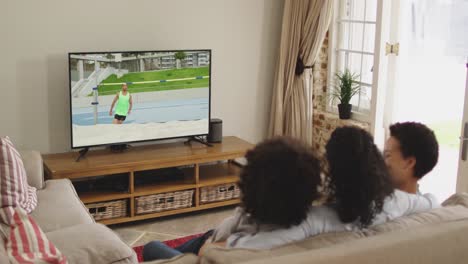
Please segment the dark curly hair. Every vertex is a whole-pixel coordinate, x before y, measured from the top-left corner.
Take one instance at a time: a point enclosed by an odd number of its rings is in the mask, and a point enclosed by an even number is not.
[[[245,210],[257,224],[272,224],[287,227],[298,224],[306,218],[307,212],[313,201],[319,198],[318,187],[321,183],[320,170],[320,164],[310,148],[291,138],[279,137],[262,142],[246,154],[247,164],[241,172],[239,186],[242,194],[241,198],[242,206]]]
[[[326,157],[328,165],[328,182],[329,198],[336,210],[340,219],[344,223],[348,223],[359,221],[361,227],[365,227],[371,224],[376,214],[381,213],[385,198],[392,194],[394,190],[388,171],[381,153],[373,142],[372,136],[364,130],[356,127],[342,127],[336,129],[332,134],[326,146]]]
[[[438,161],[439,151],[438,143],[435,135],[433,131],[423,124],[414,122],[405,122],[401,123],[397,123],[390,126],[390,135],[396,139],[397,139],[400,144],[400,150],[404,158],[413,157],[417,160],[414,169],[414,176],[419,179],[420,179],[434,168]]]

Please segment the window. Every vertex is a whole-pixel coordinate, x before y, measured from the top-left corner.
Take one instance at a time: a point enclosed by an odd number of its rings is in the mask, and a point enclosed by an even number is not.
[[[372,92],[375,39],[377,20],[377,0],[335,0],[335,11],[331,27],[329,54],[329,87],[331,88],[335,80],[335,73],[340,72],[347,68],[352,72],[359,75],[359,82],[362,88],[360,94],[353,97],[350,103],[353,105],[353,110],[354,116],[365,121],[369,119],[371,104]],[[329,110],[335,110],[337,102],[329,105]]]

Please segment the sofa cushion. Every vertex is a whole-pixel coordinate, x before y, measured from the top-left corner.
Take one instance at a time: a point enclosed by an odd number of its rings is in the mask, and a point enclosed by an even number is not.
[[[3,236],[5,243],[5,247],[9,260],[13,263],[35,263],[66,264],[67,262],[63,254],[58,250],[54,244],[50,242],[44,233],[39,227],[36,222],[26,211],[19,207],[4,207],[0,209],[0,221],[8,226],[2,230],[6,231]]]
[[[246,261],[250,260],[267,258],[277,256],[287,255],[296,253],[304,251],[305,249],[293,243],[288,245],[279,247],[272,250],[245,249],[239,248],[223,248],[211,245],[207,246],[204,251],[200,258],[200,263],[204,264],[227,263],[237,263]]]
[[[19,153],[15,148],[9,137],[0,137],[0,208],[9,206],[20,207],[29,213],[37,206],[36,188],[29,186],[27,179],[26,173],[22,159]]]
[[[0,263],[9,263],[9,261],[7,253],[5,248],[4,237],[6,236],[3,236],[5,231],[4,230],[5,227],[1,225],[0,226]]]
[[[353,240],[359,239],[365,237],[365,233],[358,231],[346,231],[344,232],[334,232],[321,234],[317,236],[311,237],[302,241],[296,242],[297,245],[307,250],[314,249],[331,246],[337,244]]]
[[[201,263],[237,263],[250,260],[267,258],[297,253],[309,250],[328,246],[364,237],[363,232],[338,232],[336,233],[327,233],[308,238],[306,240],[293,243],[268,250],[264,250],[233,248],[230,249],[209,245],[205,251],[201,258]]]
[[[46,233],[52,231],[76,225],[94,223],[95,221],[79,198],[70,180],[66,179],[62,179],[58,180],[49,180],[45,182],[46,187],[44,189],[37,192],[38,200],[38,204],[36,209],[31,214]]]
[[[291,255],[284,256],[273,258],[242,262],[246,264],[260,264],[264,263],[275,264],[285,263],[292,264],[312,263],[315,264],[357,264],[368,263],[391,264],[409,264],[420,263],[429,264],[452,263],[456,264],[461,263],[465,263],[468,258],[468,220],[461,220],[452,222],[421,226],[411,229],[397,231],[347,242],[336,245],[315,250],[306,251]]]
[[[371,227],[365,231],[369,235],[395,231],[397,230],[413,228],[417,226],[447,222],[468,219],[468,193],[458,193],[453,195],[441,204],[445,207],[436,208],[429,211],[414,214],[398,218],[383,224]]]
[[[467,208],[468,208],[468,193],[464,192],[465,193],[456,193],[451,196],[442,203],[442,206],[446,207],[447,206],[457,205],[461,205]]]
[[[454,206],[450,206],[433,209],[429,211],[410,215],[405,217],[398,218],[392,221],[379,225],[371,227],[365,231],[367,235],[378,234],[400,230],[405,229],[410,229],[419,226],[426,225],[435,224],[460,220],[468,219],[468,208],[461,205],[456,205]]]
[[[112,230],[101,224],[93,223],[91,224],[85,224],[77,225],[59,230],[48,232],[47,235],[51,241],[55,244],[67,258],[70,264],[76,263],[83,264],[87,264],[98,263],[102,264],[119,262],[122,263],[137,263],[136,255],[132,248],[128,247]]]
[[[23,161],[26,172],[28,184],[33,187],[39,190],[44,188],[44,174],[43,161],[41,155],[38,151],[19,151]]]
[[[229,249],[221,248],[214,246],[208,246],[202,258],[202,263],[236,263],[249,260],[260,259],[296,253],[312,249],[318,249],[369,236],[406,229],[414,228],[420,226],[437,224],[468,219],[468,208],[464,206],[468,204],[468,194],[467,193],[455,194],[443,204],[447,207],[437,208],[429,211],[398,218],[392,221],[357,232],[349,232],[327,233],[312,237],[307,239],[270,250]]]

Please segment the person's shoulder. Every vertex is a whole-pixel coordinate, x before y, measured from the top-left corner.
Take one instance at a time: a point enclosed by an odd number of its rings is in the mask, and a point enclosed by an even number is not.
[[[397,207],[401,207],[403,204],[408,205],[408,201],[411,199],[411,195],[416,196],[415,194],[410,194],[406,192],[396,189],[390,195],[385,198],[383,207],[383,211],[386,211],[392,208]]]
[[[392,194],[391,194],[387,197],[385,202],[388,203],[394,202],[396,203],[400,203],[409,199],[412,197],[416,198],[420,196],[420,195],[412,193],[409,193],[401,190],[395,189]]]
[[[307,217],[305,221],[303,221],[302,227],[307,230],[309,236],[320,234],[326,232],[332,232],[343,231],[346,229],[346,225],[341,221],[336,210],[335,204],[328,204],[326,205],[312,207],[309,211]]]
[[[430,202],[431,208],[435,208],[440,206],[440,204],[438,200],[434,194],[428,193],[423,194],[419,193],[419,192],[415,194],[413,193],[409,193],[399,190],[395,190],[391,198],[392,201],[397,203],[401,203],[404,201],[408,201],[408,203],[415,202],[419,203],[421,202],[425,203]]]
[[[428,199],[432,201],[437,201],[437,199],[435,195],[431,193],[426,193],[422,194],[422,193],[418,191],[417,193],[411,193],[405,192],[401,190],[395,189],[393,194],[391,195],[394,197],[398,199],[399,198],[404,198],[410,196],[423,197]]]
[[[434,208],[440,206],[440,203],[438,199],[434,194],[430,193],[426,193],[421,195],[431,201],[432,204]]]
[[[405,197],[411,194],[408,193],[397,189],[393,190],[395,191],[387,198],[395,199],[396,197],[396,199]]]
[[[319,221],[320,219],[324,220],[328,220],[337,218],[337,213],[333,206],[334,205],[323,205],[319,206],[314,206],[309,209],[307,216],[307,220],[312,221]]]

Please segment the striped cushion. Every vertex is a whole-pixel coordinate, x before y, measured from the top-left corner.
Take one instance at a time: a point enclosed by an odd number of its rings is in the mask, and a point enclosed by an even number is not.
[[[28,185],[27,180],[26,172],[20,155],[13,145],[11,141],[8,137],[0,137],[0,208],[11,206],[16,207],[16,206],[20,207],[29,213],[33,211],[37,204],[37,200],[36,189]]]
[[[32,217],[27,214],[23,209],[16,207],[5,207],[0,209],[0,221],[6,224],[7,228],[5,236],[5,246],[10,263],[14,264],[18,263],[25,264],[39,263],[62,264],[68,263],[64,255],[50,242]]]

